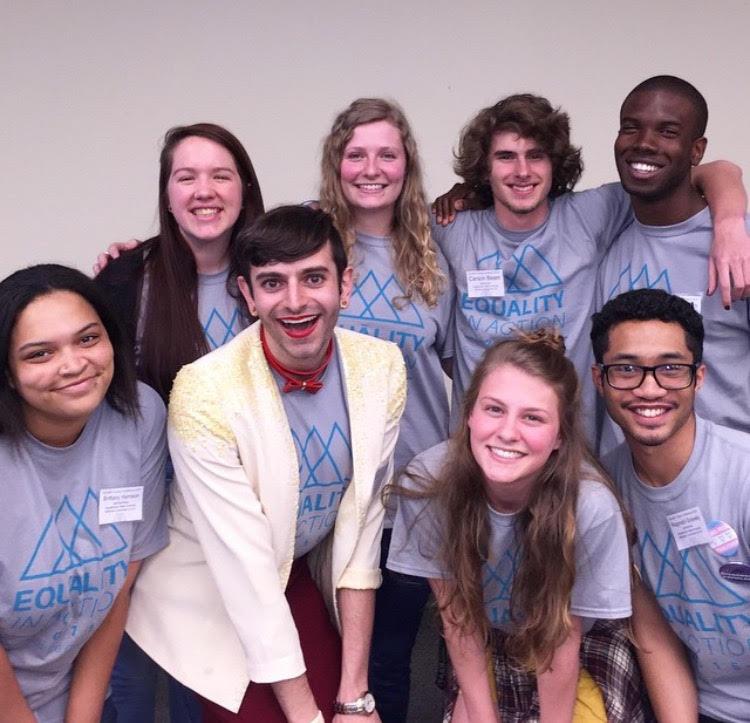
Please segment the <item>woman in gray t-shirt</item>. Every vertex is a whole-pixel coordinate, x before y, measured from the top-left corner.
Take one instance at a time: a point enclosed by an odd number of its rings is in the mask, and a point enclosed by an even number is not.
[[[556,331],[542,330],[491,346],[476,369],[465,398],[462,421],[452,439],[415,458],[396,490],[398,503],[388,567],[399,572],[429,578],[441,612],[447,646],[455,674],[446,718],[455,721],[534,721],[556,712],[561,720],[572,720],[577,700],[610,721],[642,721],[639,685],[625,629],[631,611],[630,564],[626,531],[620,508],[605,476],[587,450],[580,424],[578,380],[574,367],[564,355],[564,342]],[[493,681],[487,677],[487,640],[495,672]]]
[[[454,292],[446,262],[432,239],[416,141],[404,113],[395,103],[378,98],[359,98],[338,114],[323,145],[320,206],[331,214],[347,248],[355,274],[355,286],[348,305],[340,311],[338,326],[397,343],[404,358],[408,379],[407,397],[394,456],[396,470],[400,470],[416,455],[448,437],[449,406],[442,373],[451,363]],[[377,595],[370,664],[370,684],[380,714],[384,721],[405,721],[408,706],[411,651],[430,590],[424,580],[386,572]],[[383,562],[386,558],[390,530],[386,528],[383,538]]]
[[[168,544],[163,493],[166,450],[164,405],[154,391],[137,382],[130,351],[119,326],[97,286],[80,272],[57,265],[40,265],[16,272],[0,283],[0,477],[3,492],[0,519],[0,709],[5,719],[21,723],[99,720],[107,692],[110,672],[123,631],[131,589],[141,561]]]

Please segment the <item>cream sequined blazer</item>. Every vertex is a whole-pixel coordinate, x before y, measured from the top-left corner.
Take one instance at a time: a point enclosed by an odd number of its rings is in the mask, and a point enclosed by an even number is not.
[[[305,671],[298,635],[283,593],[293,560],[299,489],[298,459],[276,382],[264,359],[257,322],[224,346],[183,368],[176,378],[169,405],[169,443],[176,477],[170,491],[170,545],[144,562],[132,594],[127,631],[156,662],[186,686],[231,711],[237,712],[249,681],[272,682],[299,676]],[[390,480],[394,446],[405,399],[405,372],[401,354],[396,345],[350,331],[335,329],[349,411],[354,475],[342,499],[333,533],[308,556],[313,573],[337,623],[336,588],[373,589],[380,585],[379,559],[383,509],[375,473],[384,466]]]

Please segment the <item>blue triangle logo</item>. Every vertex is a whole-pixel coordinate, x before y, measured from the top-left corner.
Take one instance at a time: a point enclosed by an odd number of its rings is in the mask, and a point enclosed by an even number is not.
[[[293,430],[293,438],[298,451],[300,480],[302,489],[313,487],[328,487],[345,484],[350,480],[335,460],[351,459],[351,447],[347,436],[338,423],[334,423],[328,435],[324,437],[315,426],[311,428],[303,442]]]
[[[62,500],[57,510],[48,520],[39,538],[29,561],[21,576],[21,580],[39,579],[65,573],[91,562],[99,561],[122,552],[129,546],[115,524],[98,526],[98,498],[89,487],[80,506],[76,508],[67,495]]]
[[[516,573],[521,549],[515,545],[510,549],[506,550],[493,569],[487,562],[483,567],[483,587],[486,605],[498,601],[510,601],[513,580]]]
[[[539,291],[546,288],[562,285],[562,280],[546,257],[532,245],[526,245],[519,258],[514,252],[512,257],[516,264],[515,268],[510,276],[506,285],[507,291],[511,293],[527,293]]]
[[[208,344],[211,349],[215,349],[223,345],[232,339],[236,334],[238,330],[237,326],[239,321],[240,310],[235,308],[231,318],[227,321],[217,309],[213,308],[203,328],[204,335]]]
[[[672,294],[668,270],[665,269],[654,275],[650,272],[647,264],[645,264],[634,274],[631,264],[628,264],[622,271],[613,287],[609,290],[608,299],[611,299],[627,291],[644,288],[649,288],[662,289]],[[650,279],[654,276],[653,280]]]
[[[477,259],[476,266],[477,270],[495,270],[502,269],[505,259],[499,250]]]
[[[424,328],[424,323],[417,307],[412,301],[407,302],[400,308],[393,303],[394,298],[403,297],[404,291],[393,273],[382,283],[373,271],[369,271],[357,284],[351,295],[349,307],[341,311],[339,317],[360,320],[369,320],[378,322]]]
[[[674,598],[690,604],[709,604],[719,607],[734,607],[740,605],[746,605],[748,601],[740,596],[723,582],[721,578],[715,574],[706,556],[706,548],[694,547],[677,552],[672,535],[668,534],[663,553],[648,531],[639,544],[644,570],[655,570],[651,584],[657,598],[662,599]],[[678,559],[672,563],[669,557],[676,554]]]

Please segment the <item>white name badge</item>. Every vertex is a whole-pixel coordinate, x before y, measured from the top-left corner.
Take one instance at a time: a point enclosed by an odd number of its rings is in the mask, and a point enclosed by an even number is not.
[[[486,297],[501,297],[505,295],[503,269],[497,269],[495,270],[466,270],[466,277],[469,298]]]
[[[129,487],[111,488],[100,490],[99,501],[99,525],[121,522],[140,521],[143,517],[143,486],[133,486]]]
[[[679,293],[675,295],[691,304],[697,313],[701,313],[703,294],[687,294]]]
[[[711,538],[705,520],[698,506],[666,516],[679,551],[702,544],[710,544]]]

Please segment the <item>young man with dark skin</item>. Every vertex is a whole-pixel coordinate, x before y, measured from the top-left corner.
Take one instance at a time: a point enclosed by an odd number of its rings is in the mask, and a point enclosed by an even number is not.
[[[616,163],[623,187],[630,197],[635,219],[608,253],[599,271],[599,305],[625,291],[638,288],[660,288],[685,298],[702,314],[705,328],[706,362],[710,370],[704,388],[697,401],[698,413],[720,424],[750,432],[750,365],[738,362],[750,358],[750,300],[740,300],[729,306],[716,296],[710,297],[704,293],[710,282],[708,271],[709,245],[717,223],[713,218],[705,200],[691,183],[691,170],[701,162],[706,146],[705,130],[708,114],[705,99],[691,84],[673,76],[656,76],[639,84],[624,100],[620,114],[620,129],[614,146]],[[749,260],[735,266],[731,272],[739,293],[750,286],[750,264]],[[605,451],[613,446],[612,429],[604,429],[601,449]],[[750,221],[740,216],[733,221],[739,233],[750,226]]]
[[[594,291],[597,269],[612,242],[632,220],[629,198],[618,183],[579,193],[571,193],[582,172],[580,150],[571,145],[568,116],[537,95],[512,95],[481,111],[464,129],[456,156],[456,170],[479,195],[491,201],[491,207],[452,215],[449,202],[436,202],[437,222],[453,221],[444,227],[436,226],[434,232],[452,270],[457,289],[456,328],[453,386],[454,405],[460,402],[468,379],[487,345],[520,329],[529,330],[542,326],[558,326],[565,337],[568,352],[584,382],[584,404],[592,421],[595,395],[588,371],[592,359],[588,342],[589,319],[596,302]],[[735,248],[748,241],[743,231],[739,239],[734,221],[744,213],[746,199],[733,166],[719,162],[696,168],[694,181],[708,197],[718,219],[728,219],[716,227],[719,246]],[[726,261],[720,262],[722,278],[728,277]],[[747,257],[750,263],[750,244],[746,244]],[[745,263],[742,257],[732,267]]]
[[[383,515],[381,488],[391,475],[393,451],[405,397],[405,366],[397,345],[335,327],[340,308],[346,308],[353,278],[340,237],[327,213],[295,205],[270,211],[239,235],[236,245],[240,292],[256,322],[226,345],[183,368],[176,378],[170,401],[169,434],[176,478],[171,491],[171,544],[142,575],[129,622],[129,635],[166,670],[202,696],[205,721],[290,721],[294,723],[358,720],[380,721],[367,682],[375,591],[380,582],[379,557]]]
[[[695,415],[695,406],[711,373],[703,362],[704,327],[700,316],[689,302],[658,289],[639,289],[614,297],[593,317],[591,337],[596,361],[592,375],[610,416],[623,432],[626,440],[604,459],[634,520],[639,539],[633,553],[646,587],[653,592],[666,620],[688,650],[696,681],[701,723],[744,723],[750,710],[750,436]],[[667,711],[689,711],[680,681],[679,655],[660,649],[661,643],[647,634],[652,622],[644,621],[634,600],[634,624],[637,639],[652,648],[654,659],[661,660],[658,692]],[[678,660],[675,673],[663,656]]]

